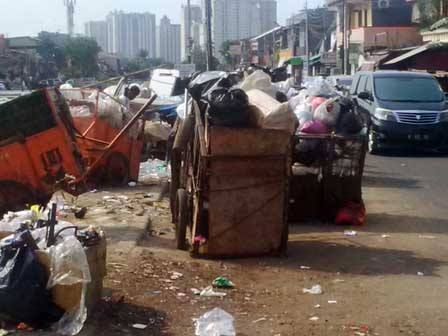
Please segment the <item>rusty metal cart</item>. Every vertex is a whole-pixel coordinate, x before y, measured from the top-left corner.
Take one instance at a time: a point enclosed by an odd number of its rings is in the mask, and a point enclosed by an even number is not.
[[[183,150],[173,149],[172,160],[172,208],[176,225],[177,247],[183,249],[190,245],[193,256],[204,257],[241,257],[263,255],[278,255],[284,253],[288,241],[287,207],[289,177],[291,162],[290,148],[291,137],[288,132],[283,131],[249,128],[236,128],[214,127],[202,116],[197,104],[193,102],[191,131]]]
[[[349,202],[362,203],[362,180],[367,147],[367,133],[365,129],[359,135],[343,135],[333,134],[319,135],[299,134],[295,140],[295,145],[307,142],[314,147],[313,154],[307,153],[300,155],[296,150],[293,155],[293,163],[290,188],[289,222],[294,223],[317,220],[322,221],[333,221],[338,211]]]

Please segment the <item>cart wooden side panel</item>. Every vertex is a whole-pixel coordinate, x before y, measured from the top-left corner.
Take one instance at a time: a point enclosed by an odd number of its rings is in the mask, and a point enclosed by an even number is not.
[[[201,247],[199,253],[211,256],[225,256],[229,257],[274,254],[279,254],[286,248],[287,232],[286,216],[290,160],[289,155],[290,135],[286,132],[271,130],[247,129],[207,128],[208,133],[206,137],[209,155],[207,159],[204,192],[204,199],[208,200],[208,243]]]

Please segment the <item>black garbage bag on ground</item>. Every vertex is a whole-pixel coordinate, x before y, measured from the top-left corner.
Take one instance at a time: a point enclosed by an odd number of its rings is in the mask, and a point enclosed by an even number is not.
[[[249,99],[246,93],[240,89],[229,89],[225,87],[218,87],[209,92],[206,99],[209,105],[208,114],[212,125],[224,127],[236,127],[241,128],[248,127],[250,123]]]
[[[15,238],[4,242],[0,245],[0,313],[17,322],[23,322],[35,328],[42,328],[58,321],[62,318],[64,311],[55,305],[52,301],[51,294],[46,288],[48,277],[45,270],[38,260],[34,251],[21,240],[21,235]]]

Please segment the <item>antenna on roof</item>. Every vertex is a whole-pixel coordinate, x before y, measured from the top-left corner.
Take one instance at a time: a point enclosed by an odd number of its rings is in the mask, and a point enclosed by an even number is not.
[[[63,2],[66,8],[67,12],[67,32],[69,36],[73,36],[74,32],[74,17],[76,2],[76,0],[63,0]]]

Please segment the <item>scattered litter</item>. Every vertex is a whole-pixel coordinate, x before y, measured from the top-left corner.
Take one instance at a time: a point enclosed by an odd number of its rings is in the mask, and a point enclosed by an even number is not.
[[[380,237],[384,238],[389,238],[392,236],[385,234]]]
[[[158,290],[156,290],[152,292],[152,294],[157,295],[163,294],[162,293],[162,291]]]
[[[172,279],[170,280],[177,280],[183,277],[183,274],[178,272],[172,271],[174,272],[169,272],[172,274],[170,278]]]
[[[317,304],[313,307],[316,308],[321,308],[321,305],[319,304]]]
[[[312,267],[304,266],[300,266],[300,269],[305,270],[310,270],[311,268]]]
[[[147,328],[148,326],[149,325],[141,324],[134,324],[131,326],[135,329],[143,330]]]
[[[266,321],[267,321],[267,318],[263,317],[264,318],[260,318],[251,322],[254,324],[261,322]]]
[[[219,308],[215,308],[201,316],[199,319],[195,319],[195,336],[212,336],[216,335],[229,336],[236,336],[236,332],[234,326],[234,317],[223,310]]]
[[[180,297],[185,297],[188,295],[184,293],[179,292],[181,293],[177,293],[177,296]]]
[[[308,294],[319,295],[323,293],[322,288],[320,285],[315,285],[311,287],[313,288],[308,289],[304,288],[303,291],[303,293]]]
[[[337,304],[337,301],[335,300],[328,300],[328,304]]]
[[[199,295],[201,294],[201,290],[200,290],[196,288],[191,288],[191,292],[195,295]]]
[[[132,181],[128,183],[128,186],[132,188],[137,186],[137,183],[133,181]]]
[[[351,230],[346,230],[345,232],[344,230],[344,235],[346,236],[353,237],[357,236],[358,232],[357,234],[357,231]]]
[[[100,191],[97,189],[92,189],[94,190],[90,190],[90,193],[97,193]]]
[[[311,321],[318,321],[320,318],[318,316],[314,316],[308,319]]]
[[[220,288],[235,288],[235,284],[232,281],[225,277],[217,277],[213,282],[213,287]]]
[[[205,297],[223,297],[227,295],[226,293],[220,292],[216,292],[214,291],[212,286],[209,286],[201,291],[200,296]]]
[[[336,283],[342,283],[346,281],[341,279],[340,279],[336,279],[331,282]]]
[[[419,238],[424,239],[436,239],[436,238],[435,236],[425,235],[419,235]]]
[[[417,275],[420,276],[424,276],[424,273],[422,272],[417,272]]]
[[[366,333],[361,332],[357,331],[353,333],[355,334],[353,335],[360,336],[366,336]]]

